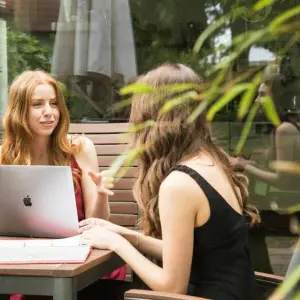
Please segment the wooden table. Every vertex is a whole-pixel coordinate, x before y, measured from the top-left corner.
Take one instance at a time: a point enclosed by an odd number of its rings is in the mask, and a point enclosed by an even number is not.
[[[111,251],[97,250],[93,250],[85,263],[81,264],[38,264],[16,265],[0,265],[0,300],[9,299],[9,295],[13,294],[36,295],[44,295],[53,296],[54,300],[77,300],[77,292],[90,285],[115,269],[125,264],[121,258]]]

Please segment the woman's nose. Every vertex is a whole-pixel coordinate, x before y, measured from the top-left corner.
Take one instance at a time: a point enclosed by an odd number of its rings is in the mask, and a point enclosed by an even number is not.
[[[44,108],[44,115],[51,115],[52,113],[52,107],[48,104],[46,104]]]

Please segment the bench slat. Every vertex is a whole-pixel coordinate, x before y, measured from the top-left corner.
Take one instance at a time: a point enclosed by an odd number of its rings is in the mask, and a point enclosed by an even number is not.
[[[134,198],[131,190],[113,190],[114,194],[115,193],[113,196],[109,196],[109,201],[112,202],[134,202]]]
[[[121,154],[126,150],[128,149],[128,144],[120,144],[116,145],[95,145],[96,151],[98,156],[99,155],[112,155],[116,154],[117,155]]]
[[[127,178],[125,177],[131,178],[136,176],[137,174],[137,167],[130,167],[128,168],[120,168],[120,172],[126,171],[126,174],[123,175],[123,178]],[[104,171],[108,169],[108,167],[99,167],[100,172],[101,171]]]
[[[136,225],[137,219],[137,215],[119,214],[111,214],[110,219],[111,222],[117,224],[117,225],[126,226],[134,226],[135,223]]]
[[[128,123],[103,123],[89,124],[75,123],[71,123],[69,129],[69,133],[97,133],[122,133],[128,131],[129,125]]]
[[[136,203],[132,202],[110,202],[110,209],[112,214],[137,214],[138,212],[138,208]]]
[[[133,178],[123,178],[119,179],[119,180],[115,182],[114,187],[115,189],[120,190],[132,190],[133,184],[135,179]]]
[[[109,155],[105,155],[103,156],[98,156],[98,162],[99,166],[107,167],[111,165],[114,160],[116,159],[117,155],[113,156]],[[132,166],[137,166],[137,164],[135,161]]]
[[[129,141],[129,137],[127,134],[117,133],[115,134],[84,134],[85,136],[91,140],[92,140],[95,145],[100,144],[121,144],[128,143]]]

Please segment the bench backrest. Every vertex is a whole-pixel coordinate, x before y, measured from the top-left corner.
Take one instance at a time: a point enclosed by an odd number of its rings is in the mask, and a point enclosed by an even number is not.
[[[86,124],[74,123],[70,125],[69,134],[83,134],[94,142],[98,157],[99,169],[104,170],[108,168],[115,158],[125,150],[127,146],[126,137],[125,133],[128,129],[128,123],[108,123]],[[134,200],[132,193],[132,188],[137,167],[133,166],[128,171],[125,176],[117,181],[113,190],[115,194],[109,198],[110,201],[111,217],[110,221],[119,225],[131,227],[136,227],[136,223],[138,215],[138,210],[136,202]]]

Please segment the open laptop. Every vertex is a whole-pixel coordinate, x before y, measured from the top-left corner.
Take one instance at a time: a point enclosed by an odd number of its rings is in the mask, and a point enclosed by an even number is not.
[[[31,166],[9,165],[0,165],[0,236],[17,236],[38,237],[61,238],[70,237],[77,234],[78,224],[78,220],[74,190],[71,168],[66,166]]]

